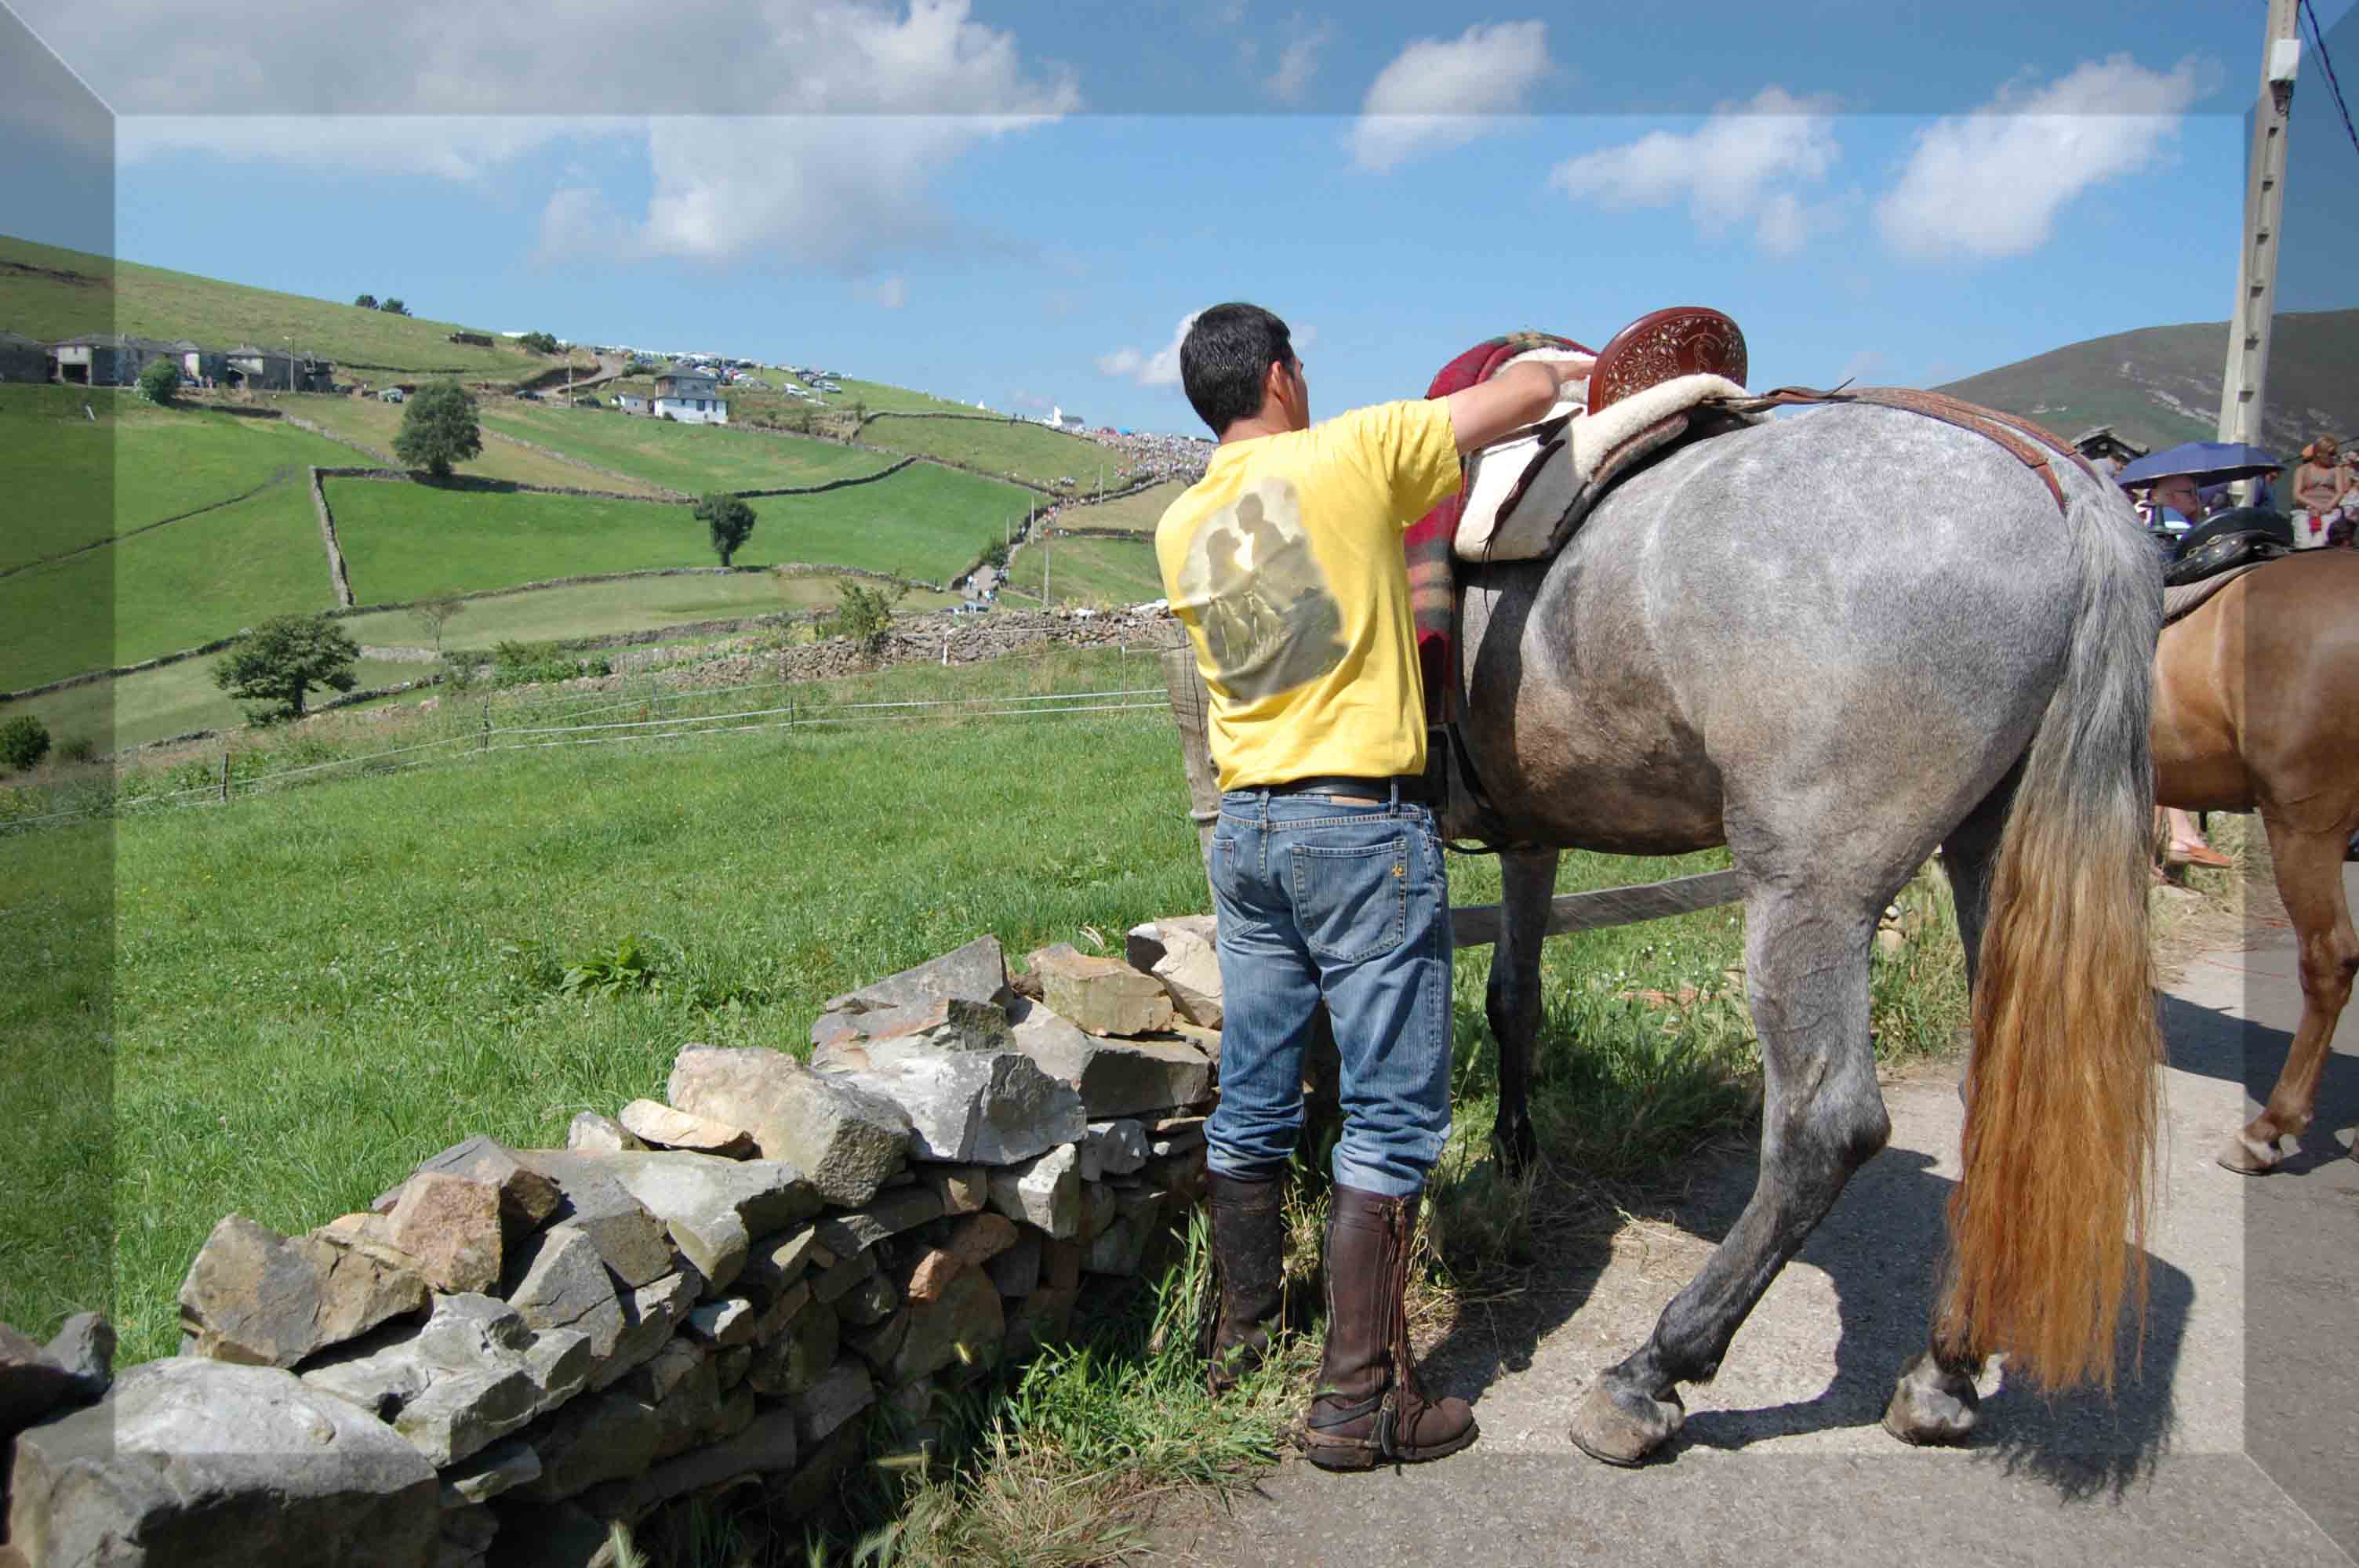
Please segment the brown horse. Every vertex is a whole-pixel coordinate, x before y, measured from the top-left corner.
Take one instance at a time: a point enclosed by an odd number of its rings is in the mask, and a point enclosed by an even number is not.
[[[2151,732],[2158,801],[2187,810],[2257,811],[2266,827],[2278,892],[2298,934],[2304,1011],[2283,1071],[2259,1116],[2229,1140],[2218,1159],[2232,1171],[2262,1174],[2280,1162],[2279,1140],[2301,1135],[2310,1120],[2329,1045],[2359,968],[2359,946],[2344,889],[2343,865],[2353,833],[2359,828],[2359,552],[2321,549],[2270,562],[2227,584],[2191,613],[2164,628],[2158,649]]]

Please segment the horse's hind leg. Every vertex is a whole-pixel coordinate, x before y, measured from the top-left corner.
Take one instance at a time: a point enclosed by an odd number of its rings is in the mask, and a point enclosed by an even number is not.
[[[1501,855],[1502,918],[1486,992],[1486,1015],[1498,1050],[1499,1107],[1494,1134],[1495,1146],[1506,1173],[1518,1177],[1532,1166],[1538,1152],[1528,1108],[1533,1053],[1542,1011],[1539,979],[1540,955],[1560,856],[1555,850]]]
[[[1882,1422],[1889,1433],[1911,1444],[1943,1444],[1962,1442],[1976,1422],[1979,1397],[1975,1384],[1982,1358],[1961,1355],[1935,1344],[1914,1357],[1902,1370]],[[1970,998],[1979,972],[1981,937],[1987,919],[1991,878],[2017,775],[2013,772],[1943,839],[1943,863],[1950,881],[1965,964]],[[1966,1079],[1962,1070],[1959,1088],[1962,1099]]]
[[[2278,891],[2297,933],[2303,1012],[2284,1067],[2260,1114],[2229,1141],[2218,1158],[2224,1167],[2245,1173],[2265,1173],[2280,1162],[2279,1139],[2300,1136],[2310,1120],[2329,1046],[2359,968],[2359,935],[2355,936],[2342,875],[2348,829],[2340,825],[2325,832],[2298,832],[2272,821],[2268,830]]]
[[[1889,1131],[1871,1052],[1868,951],[1879,900],[1789,885],[1756,887],[1747,903],[1747,973],[1766,1071],[1760,1175],[1748,1205],[1702,1271],[1666,1308],[1645,1346],[1596,1379],[1576,1407],[1570,1435],[1586,1452],[1611,1464],[1635,1465],[1674,1434],[1684,1417],[1676,1385],[1712,1378],[1734,1336],[1770,1282],[1831,1207],[1854,1170],[1883,1147]]]

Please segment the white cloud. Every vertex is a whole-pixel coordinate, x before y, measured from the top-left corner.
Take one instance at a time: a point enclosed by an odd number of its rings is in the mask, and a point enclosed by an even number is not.
[[[2082,64],[2049,86],[2021,78],[2002,87],[1992,103],[1968,115],[1944,118],[1919,134],[1899,180],[1876,206],[1876,222],[1887,243],[1900,254],[1918,259],[2012,256],[2031,252],[2048,240],[2061,207],[2091,187],[2147,168],[2169,155],[2186,109],[2212,89],[2213,68],[2185,59],[2167,74],[2144,70],[2125,55]]]
[[[1318,66],[1318,55],[1335,36],[1332,23],[1321,23],[1318,27],[1293,39],[1282,49],[1276,70],[1261,83],[1268,95],[1278,103],[1299,103]]]
[[[886,309],[898,309],[906,304],[908,297],[908,287],[905,276],[895,273],[871,283],[854,284],[853,290],[855,296],[874,303]]]
[[[1554,69],[1547,55],[1547,23],[1534,20],[1469,27],[1456,40],[1428,38],[1413,41],[1372,81],[1346,142],[1360,166],[1382,173],[1415,154],[1434,152],[1462,145],[1496,127],[1498,117],[1521,114],[1532,87]]]
[[[1715,236],[1747,222],[1755,224],[1756,243],[1774,254],[1790,254],[1832,215],[1806,206],[1794,188],[1821,180],[1842,155],[1833,135],[1832,103],[1822,98],[1803,98],[1771,85],[1743,105],[1722,105],[1690,133],[1653,132],[1631,143],[1568,159],[1552,169],[1549,183],[1575,200],[1614,209],[1669,206],[1683,200],[1702,231]]]
[[[126,119],[119,155],[129,161],[185,148],[227,157],[477,180],[560,138],[624,135],[644,150],[655,179],[643,211],[625,215],[577,178],[549,198],[542,217],[543,253],[552,239],[603,233],[613,254],[723,262],[807,250],[842,270],[866,270],[881,252],[947,235],[933,188],[941,172],[974,145],[1078,110],[1082,97],[1070,73],[1028,65],[1011,33],[971,19],[969,0],[777,0],[679,10],[623,0],[572,0],[559,26],[540,8],[480,5],[480,0],[418,0],[390,7],[353,0],[240,0],[236,27],[188,0],[23,0],[24,17]],[[657,115],[583,119],[579,111],[619,99]],[[266,119],[246,114],[257,103],[283,112]]]
[[[1127,345],[1096,357],[1094,362],[1101,373],[1113,378],[1132,380],[1141,386],[1174,385],[1180,383],[1180,349],[1200,312],[1192,312],[1181,319],[1166,347],[1148,354]]]

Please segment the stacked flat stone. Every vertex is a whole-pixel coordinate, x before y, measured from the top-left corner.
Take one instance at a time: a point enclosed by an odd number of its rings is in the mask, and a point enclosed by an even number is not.
[[[922,1446],[940,1395],[995,1363],[1060,1338],[1088,1281],[1136,1275],[1203,1195],[1203,1118],[1215,1088],[1217,971],[1208,1004],[1199,971],[1107,960],[1058,946],[1031,954],[1020,992],[992,938],[827,1003],[809,1065],[777,1051],[682,1046],[662,1098],[575,1118],[564,1149],[512,1149],[481,1137],[437,1153],[364,1211],[292,1237],[235,1214],[216,1226],[182,1283],[180,1357],[130,1368],[100,1404],[34,1412],[15,1445],[8,1547],[31,1562],[76,1561],[104,1541],[110,1563],[327,1563],[421,1568],[603,1562],[610,1522],[754,1480],[783,1518],[817,1509],[872,1439],[863,1413],[883,1403]],[[103,1353],[72,1399],[105,1391]]]

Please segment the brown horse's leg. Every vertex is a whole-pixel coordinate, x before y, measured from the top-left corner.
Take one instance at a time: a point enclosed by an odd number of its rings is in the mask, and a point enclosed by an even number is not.
[[[2343,867],[2348,829],[2341,824],[2324,832],[2296,832],[2271,822],[2269,830],[2278,892],[2297,931],[2304,1008],[2285,1066],[2260,1115],[2230,1139],[2219,1157],[2221,1164],[2243,1173],[2266,1173],[2279,1163],[2278,1140],[2300,1135],[2310,1123],[2328,1049],[2359,968],[2359,935],[2355,935],[2343,885]]]
[[[1554,850],[1501,855],[1503,915],[1486,992],[1486,1014],[1498,1051],[1499,1108],[1494,1133],[1495,1147],[1506,1173],[1518,1176],[1530,1168],[1538,1153],[1528,1109],[1532,1056],[1542,1011],[1539,979],[1540,954],[1560,857]]]

